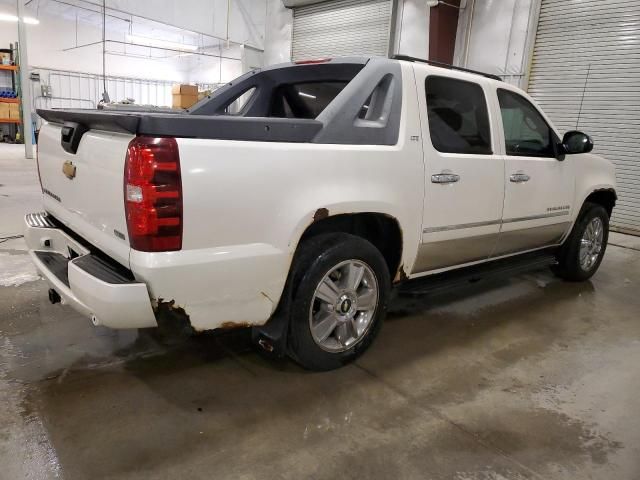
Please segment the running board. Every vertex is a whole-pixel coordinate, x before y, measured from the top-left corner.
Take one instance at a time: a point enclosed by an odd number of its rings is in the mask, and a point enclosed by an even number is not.
[[[546,267],[557,264],[556,257],[551,253],[545,252],[535,252],[493,261],[429,276],[407,281],[399,287],[398,294],[409,296],[420,296],[428,294],[440,294],[466,285],[498,278],[510,277],[521,273]]]

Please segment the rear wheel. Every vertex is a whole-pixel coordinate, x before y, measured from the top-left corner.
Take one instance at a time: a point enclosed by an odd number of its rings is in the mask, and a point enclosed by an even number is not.
[[[572,281],[583,281],[588,279],[597,271],[603,258],[607,246],[609,229],[609,216],[605,208],[598,204],[586,203],[569,237],[558,254],[558,264],[553,270],[559,277]]]
[[[390,284],[389,272],[382,254],[369,242],[359,237],[346,234],[327,234],[311,238],[302,245],[300,254],[296,258],[292,301],[289,343],[289,352],[292,358],[306,368],[314,370],[328,370],[337,368],[357,358],[371,343],[379,330],[385,314]]]

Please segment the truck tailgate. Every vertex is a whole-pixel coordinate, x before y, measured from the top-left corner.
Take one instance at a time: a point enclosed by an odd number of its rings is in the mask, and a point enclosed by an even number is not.
[[[125,266],[129,268],[129,246],[123,194],[123,181],[125,160],[128,144],[135,136],[130,134],[93,130],[84,133],[75,154],[65,151],[61,144],[62,125],[49,123],[43,126],[40,131],[38,146],[38,161],[44,196],[44,205],[46,210],[75,233]]]

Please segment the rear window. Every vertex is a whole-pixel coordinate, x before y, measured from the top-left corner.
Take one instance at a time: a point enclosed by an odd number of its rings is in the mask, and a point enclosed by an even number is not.
[[[269,117],[289,118],[315,119],[335,98],[344,88],[348,82],[338,81],[322,81],[320,82],[309,82],[279,85],[273,92]]]

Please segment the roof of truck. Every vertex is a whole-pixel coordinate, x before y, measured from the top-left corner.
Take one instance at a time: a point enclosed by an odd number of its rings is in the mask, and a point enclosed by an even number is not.
[[[260,71],[265,71],[298,66],[312,65],[325,63],[360,64],[366,64],[372,60],[379,61],[383,61],[396,60],[422,63],[441,68],[469,73],[482,76],[494,80],[502,82],[504,81],[500,76],[490,73],[453,65],[445,63],[401,54],[397,54],[389,58],[378,56],[352,56],[311,59],[302,60],[283,63],[257,69],[249,73],[256,73]]]
[[[424,59],[419,58],[405,55],[394,55],[392,59],[412,62],[416,62],[425,63],[434,66],[447,69],[480,75],[488,78],[502,82],[503,80],[499,75],[493,74],[476,70],[460,67],[445,63],[441,62]]]

